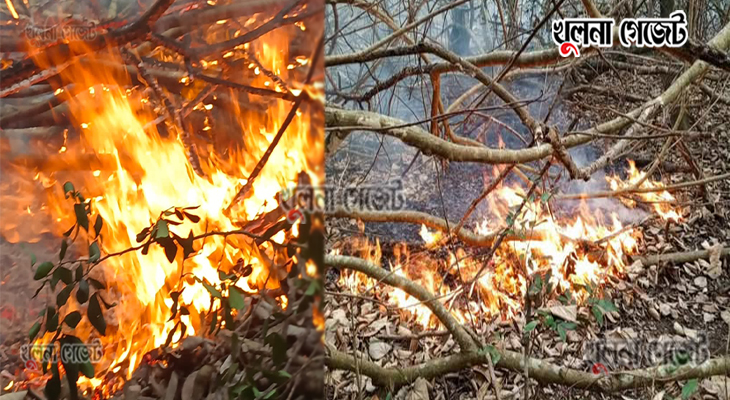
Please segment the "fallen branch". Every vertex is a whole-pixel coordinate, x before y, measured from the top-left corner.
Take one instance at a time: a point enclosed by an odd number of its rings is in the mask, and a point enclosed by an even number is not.
[[[706,250],[702,250],[683,252],[677,252],[633,258],[634,262],[640,261],[645,266],[655,265],[667,262],[670,263],[679,264],[686,263],[709,258],[715,250],[710,249]],[[725,247],[720,250],[720,258],[730,258],[730,247]]]

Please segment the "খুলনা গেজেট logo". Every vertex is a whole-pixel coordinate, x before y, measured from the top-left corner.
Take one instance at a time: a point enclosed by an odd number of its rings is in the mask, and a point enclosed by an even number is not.
[[[651,18],[625,19],[620,22],[618,29],[619,40],[624,47],[636,46],[641,47],[680,47],[685,44],[688,38],[687,21],[685,12],[681,10],[676,10],[667,18]],[[567,57],[571,55],[580,57],[580,49],[584,47],[595,47],[608,48],[613,47],[614,30],[615,20],[610,18],[571,18],[552,21],[552,37],[555,44],[559,46],[560,56]]]

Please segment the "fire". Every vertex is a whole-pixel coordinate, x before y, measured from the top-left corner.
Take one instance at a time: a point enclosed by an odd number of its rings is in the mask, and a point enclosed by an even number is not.
[[[528,288],[528,277],[538,274],[551,277],[549,283],[558,292],[570,291],[574,299],[581,303],[588,295],[584,287],[604,285],[608,276],[619,276],[625,273],[627,256],[638,253],[642,234],[636,229],[624,226],[615,212],[605,213],[600,209],[592,210],[584,200],[574,212],[574,218],[558,215],[548,207],[548,196],[538,196],[527,201],[520,215],[513,214],[526,197],[526,191],[520,186],[501,185],[486,198],[488,212],[477,225],[475,232],[482,235],[496,235],[512,221],[511,238],[501,244],[487,267],[483,268],[484,263],[461,248],[448,252],[448,261],[421,254],[411,254],[405,245],[396,244],[393,251],[395,262],[390,264],[390,270],[423,286],[444,302],[458,320],[465,322],[476,317],[509,319],[516,316],[521,310]],[[399,289],[387,288],[385,292],[390,304],[404,310],[404,315],[423,328],[432,328],[439,324],[429,309]],[[663,219],[677,221],[680,217],[679,210],[670,207],[674,199],[670,193],[661,190],[662,183],[647,179],[638,187],[658,190],[641,194],[642,199],[653,204],[653,210]],[[359,291],[376,283],[357,273],[342,273],[340,283],[351,290]],[[605,178],[614,190],[630,186],[644,177],[632,164],[626,182],[615,176]],[[435,232],[422,225],[420,231],[426,249],[433,249],[441,242],[442,232]],[[363,254],[368,253],[369,242],[357,239],[352,246]],[[380,256],[376,260],[365,258],[378,264]],[[458,296],[466,291],[468,296]],[[379,242],[376,249],[380,252]]]
[[[314,186],[322,182],[323,132],[310,124],[310,111],[300,109],[247,195],[228,214],[224,212],[266,151],[291,107],[291,100],[250,96],[250,101],[267,105],[265,113],[234,105],[235,124],[213,124],[212,103],[192,112],[207,113],[206,124],[212,135],[236,138],[240,143],[223,154],[212,144],[201,150],[203,177],[193,172],[184,145],[175,132],[157,132],[158,114],[152,111],[144,88],[129,89],[114,67],[101,68],[122,60],[120,53],[110,50],[96,56],[86,56],[90,63],[65,70],[61,75],[64,83],[86,88],[69,104],[71,119],[80,132],[82,144],[65,144],[60,152],[69,158],[92,154],[109,161],[105,168],[88,169],[88,165],[75,165],[80,170],[89,169],[89,173],[71,176],[40,171],[34,173],[37,183],[44,179],[49,197],[40,208],[34,206],[33,213],[48,213],[55,224],[41,228],[59,235],[75,222],[73,207],[63,196],[62,183],[69,179],[85,197],[93,212],[104,220],[101,244],[103,254],[117,253],[139,245],[136,235],[172,207],[199,207],[188,212],[200,218],[197,223],[185,218],[180,225],[170,226],[170,231],[182,237],[214,231],[240,230],[242,224],[277,208],[276,194],[285,187],[295,185],[301,171],[307,172]],[[181,291],[179,303],[188,307],[190,314],[179,317],[187,327],[187,335],[202,334],[201,316],[221,304],[211,304],[211,295],[193,276],[214,286],[221,284],[218,270],[227,272],[242,261],[254,271],[236,284],[243,292],[253,293],[264,288],[276,289],[287,271],[281,271],[283,255],[268,243],[258,246],[243,235],[212,235],[194,243],[195,255],[183,261],[181,253],[171,264],[160,246],[153,245],[145,256],[138,250],[109,258],[93,270],[92,276],[106,283],[107,290],[100,292],[104,300],[118,304],[103,313],[108,326],[106,336],[100,337],[85,317],[72,333],[88,344],[98,336],[103,346],[103,360],[95,366],[96,379],[82,379],[81,385],[95,387],[103,384],[106,372],[122,373],[129,379],[146,353],[164,344],[176,321],[170,321],[171,291]],[[284,69],[290,62],[289,45],[292,34],[300,28],[274,30],[250,43],[250,51],[265,69],[275,72],[287,83],[302,79],[304,68]],[[40,226],[25,231],[21,221],[3,223],[3,234],[15,242],[37,236]],[[244,74],[247,85],[264,89],[273,79],[262,73],[252,76]],[[78,310],[85,316],[85,307],[69,301],[62,313]],[[303,89],[321,99],[320,89],[299,84],[297,96]],[[179,78],[187,90],[195,91],[199,82]],[[280,232],[271,239],[282,244],[287,238],[287,234]],[[211,74],[219,70],[214,61],[205,63]],[[245,57],[242,52],[234,52],[226,60]],[[278,301],[285,309],[288,299],[282,295]],[[48,342],[53,336],[49,333],[37,341]],[[75,243],[84,248],[85,238],[79,238]],[[172,339],[179,340],[182,333],[178,330]],[[220,33],[228,28],[215,25]],[[159,58],[174,56],[158,53]],[[32,193],[26,185],[26,197]]]

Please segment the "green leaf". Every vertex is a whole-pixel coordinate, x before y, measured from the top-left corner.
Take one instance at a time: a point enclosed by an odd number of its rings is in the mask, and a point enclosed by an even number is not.
[[[85,203],[78,203],[74,205],[74,209],[78,224],[82,227],[87,231],[89,227],[89,222]]]
[[[49,262],[45,262],[41,264],[40,264],[36,270],[34,276],[34,280],[39,280],[45,278],[50,272],[53,268],[53,263]]]
[[[277,333],[270,333],[266,338],[265,342],[271,346],[272,350],[272,359],[275,365],[280,365],[286,360],[287,344],[286,340],[282,336]]]
[[[35,322],[33,326],[31,328],[29,332],[29,339],[32,343],[40,331],[41,326],[41,322]]]
[[[78,282],[83,278],[83,267],[81,264],[76,268],[75,273],[75,281]]]
[[[245,301],[242,293],[239,288],[235,286],[231,286],[229,289],[229,295],[228,299],[230,307],[233,309],[240,310],[244,309],[245,305]]]
[[[79,303],[80,304],[84,304],[89,298],[89,283],[86,279],[82,279],[79,283],[77,292],[76,293],[76,298]]]
[[[68,285],[58,293],[56,301],[56,303],[59,308],[65,305],[74,287],[70,285]]]
[[[291,379],[292,377],[293,376],[286,371],[284,370],[279,370],[278,373],[278,375],[282,377],[287,379]]]
[[[565,328],[563,324],[561,324],[557,326],[557,330],[560,337],[563,342],[566,342],[567,340],[567,333]]]
[[[594,305],[591,309],[594,316],[601,327],[603,326],[603,319],[604,315],[602,310],[601,309],[601,308],[596,305]]]
[[[59,261],[63,261],[63,260],[65,257],[68,247],[68,243],[65,239],[62,239],[61,247],[59,255]]]
[[[545,323],[548,327],[553,328],[556,326],[555,319],[552,315],[547,315],[545,318]]]
[[[47,383],[44,389],[44,393],[47,400],[58,400],[60,396],[61,390],[61,383],[59,371],[57,363],[51,363],[52,377]]]
[[[609,312],[617,312],[619,311],[617,307],[609,300],[605,299],[600,299],[602,300],[598,300],[597,305],[601,307],[604,311]]]
[[[97,215],[94,226],[95,235],[98,237],[101,232],[103,225],[103,220],[100,215]]]
[[[31,259],[31,267],[35,265],[37,261],[37,259],[35,255],[36,254],[31,253],[30,255]]]
[[[482,350],[483,354],[484,354],[488,353],[489,354],[493,364],[497,364],[501,358],[501,355],[497,349],[492,345],[486,345]]]
[[[65,198],[69,199],[69,193],[71,193],[75,191],[74,185],[70,182],[66,182],[63,186],[64,194],[65,194]]]
[[[90,299],[88,308],[87,313],[89,320],[96,330],[103,336],[105,336],[106,330],[106,324],[98,297],[98,291]]]
[[[692,379],[688,381],[685,384],[682,389],[682,393],[681,395],[683,400],[686,400],[690,398],[698,389],[698,380],[696,379]]]
[[[81,315],[79,311],[74,311],[68,314],[67,314],[63,321],[64,323],[73,329],[75,329],[81,319]]]
[[[50,315],[48,319],[47,320],[46,327],[46,331],[49,332],[53,332],[57,330],[59,326],[59,314],[54,311],[54,313]]]
[[[276,394],[276,388],[272,388],[263,398],[264,400],[269,399]]]
[[[525,325],[524,330],[526,332],[530,332],[535,329],[538,324],[538,320],[534,320]]]
[[[89,247],[89,262],[93,263],[99,260],[101,255],[99,246],[97,241],[93,241]]]
[[[69,285],[73,283],[73,273],[68,269],[64,267],[59,267],[55,272],[54,270],[54,275],[58,273],[59,278],[64,284]]]
[[[220,291],[219,291],[214,287],[205,281],[202,282],[203,285],[213,297],[218,298],[222,298],[222,295]]]
[[[163,220],[160,220],[156,225],[157,229],[156,230],[155,238],[164,238],[169,237],[169,230],[167,221]]]

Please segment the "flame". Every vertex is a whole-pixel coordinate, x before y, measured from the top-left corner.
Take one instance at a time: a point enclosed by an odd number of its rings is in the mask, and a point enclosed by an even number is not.
[[[548,209],[547,198],[528,199],[520,216],[513,213],[525,199],[527,193],[522,187],[503,185],[492,192],[486,199],[488,212],[476,226],[475,233],[483,235],[498,234],[511,218],[514,222],[510,236],[518,236],[502,243],[487,266],[460,247],[448,252],[447,261],[423,254],[411,254],[404,244],[396,244],[393,251],[394,262],[389,265],[390,270],[419,284],[444,301],[455,317],[463,323],[475,317],[510,319],[516,316],[521,310],[528,288],[528,277],[538,274],[551,277],[548,283],[559,292],[570,291],[577,302],[584,301],[588,295],[585,286],[602,286],[610,276],[619,276],[626,272],[626,256],[637,254],[642,236],[638,230],[625,227],[615,212],[605,213],[601,209],[592,210],[584,200],[578,206],[572,219],[568,216],[560,216]],[[434,328],[439,324],[429,309],[399,289],[386,288],[389,304],[404,310],[404,317],[425,328]],[[674,197],[662,189],[662,183],[647,179],[639,187],[658,190],[641,194],[642,199],[652,202],[654,211],[665,220],[676,220],[680,218],[679,210],[671,207]],[[356,293],[377,283],[357,273],[342,273],[339,283]],[[615,190],[632,185],[644,177],[631,163],[626,182],[617,177],[607,177],[608,184]],[[419,233],[427,249],[433,249],[443,236],[442,232],[435,232],[422,225]],[[352,247],[362,254],[367,254],[373,250],[380,254],[379,242],[374,248],[366,239],[354,239]],[[365,259],[380,264],[379,256]],[[468,296],[456,296],[466,290]],[[467,283],[475,281],[473,290]]]
[[[250,102],[262,102],[268,106],[266,113],[247,109],[234,102],[233,123],[210,124],[210,134],[219,137],[232,137],[239,143],[222,154],[212,144],[200,150],[204,178],[192,172],[186,151],[173,126],[165,133],[156,131],[157,117],[143,88],[123,89],[128,85],[113,67],[100,67],[123,59],[114,49],[95,55],[87,55],[89,63],[65,70],[61,76],[65,83],[87,88],[69,103],[71,119],[80,130],[82,146],[65,143],[59,152],[69,159],[91,154],[108,161],[104,168],[89,168],[81,163],[75,167],[90,172],[67,177],[42,171],[33,172],[36,183],[46,179],[48,198],[39,206],[35,205],[30,185],[20,186],[19,203],[27,202],[29,215],[48,214],[53,224],[35,224],[27,220],[5,221],[2,226],[3,235],[10,241],[37,240],[39,231],[59,235],[75,222],[75,215],[58,182],[71,180],[90,204],[94,215],[104,219],[101,244],[103,254],[117,253],[138,245],[136,235],[172,207],[199,206],[189,212],[200,217],[199,223],[185,219],[180,225],[170,226],[170,231],[182,237],[214,231],[240,230],[242,224],[278,207],[275,196],[282,188],[295,184],[301,171],[307,172],[313,185],[322,183],[323,131],[310,123],[310,111],[300,109],[246,197],[226,215],[225,210],[265,152],[291,108],[291,102],[274,98],[249,97]],[[171,292],[183,290],[178,302],[188,308],[191,314],[179,316],[189,335],[201,334],[201,316],[220,305],[192,275],[214,286],[220,284],[218,270],[228,272],[241,261],[253,267],[253,273],[235,284],[244,292],[252,293],[265,288],[278,288],[280,279],[287,275],[281,255],[268,243],[258,246],[243,235],[213,235],[194,243],[195,254],[183,261],[180,251],[172,264],[159,246],[153,245],[146,256],[136,251],[109,258],[93,270],[91,276],[106,283],[107,290],[100,292],[103,298],[118,305],[104,312],[108,334],[100,337],[85,317],[72,333],[87,343],[98,337],[103,345],[103,360],[95,366],[96,378],[80,380],[82,386],[98,387],[103,384],[107,372],[121,372],[129,378],[148,352],[164,344],[176,321],[170,321]],[[250,44],[250,51],[265,69],[279,72],[284,82],[301,78],[301,71],[281,68],[289,63],[289,44],[292,34],[301,29],[293,27],[270,32]],[[248,85],[264,88],[270,79],[264,73],[251,77],[244,75]],[[70,301],[62,312],[81,311],[85,316],[85,307]],[[214,122],[211,103],[193,112],[204,113]],[[199,82],[179,79],[186,89],[194,90]],[[282,244],[287,238],[286,232],[280,232],[271,239]],[[319,89],[299,84],[300,88],[323,97]],[[214,36],[227,31],[227,26],[213,25]],[[282,295],[278,300],[285,309],[289,300]],[[216,69],[217,60],[203,64],[208,68]],[[38,342],[49,342],[53,335],[47,334]],[[175,57],[160,52],[158,58]],[[78,238],[75,244],[86,243],[85,238]],[[181,339],[179,329],[172,340]]]

